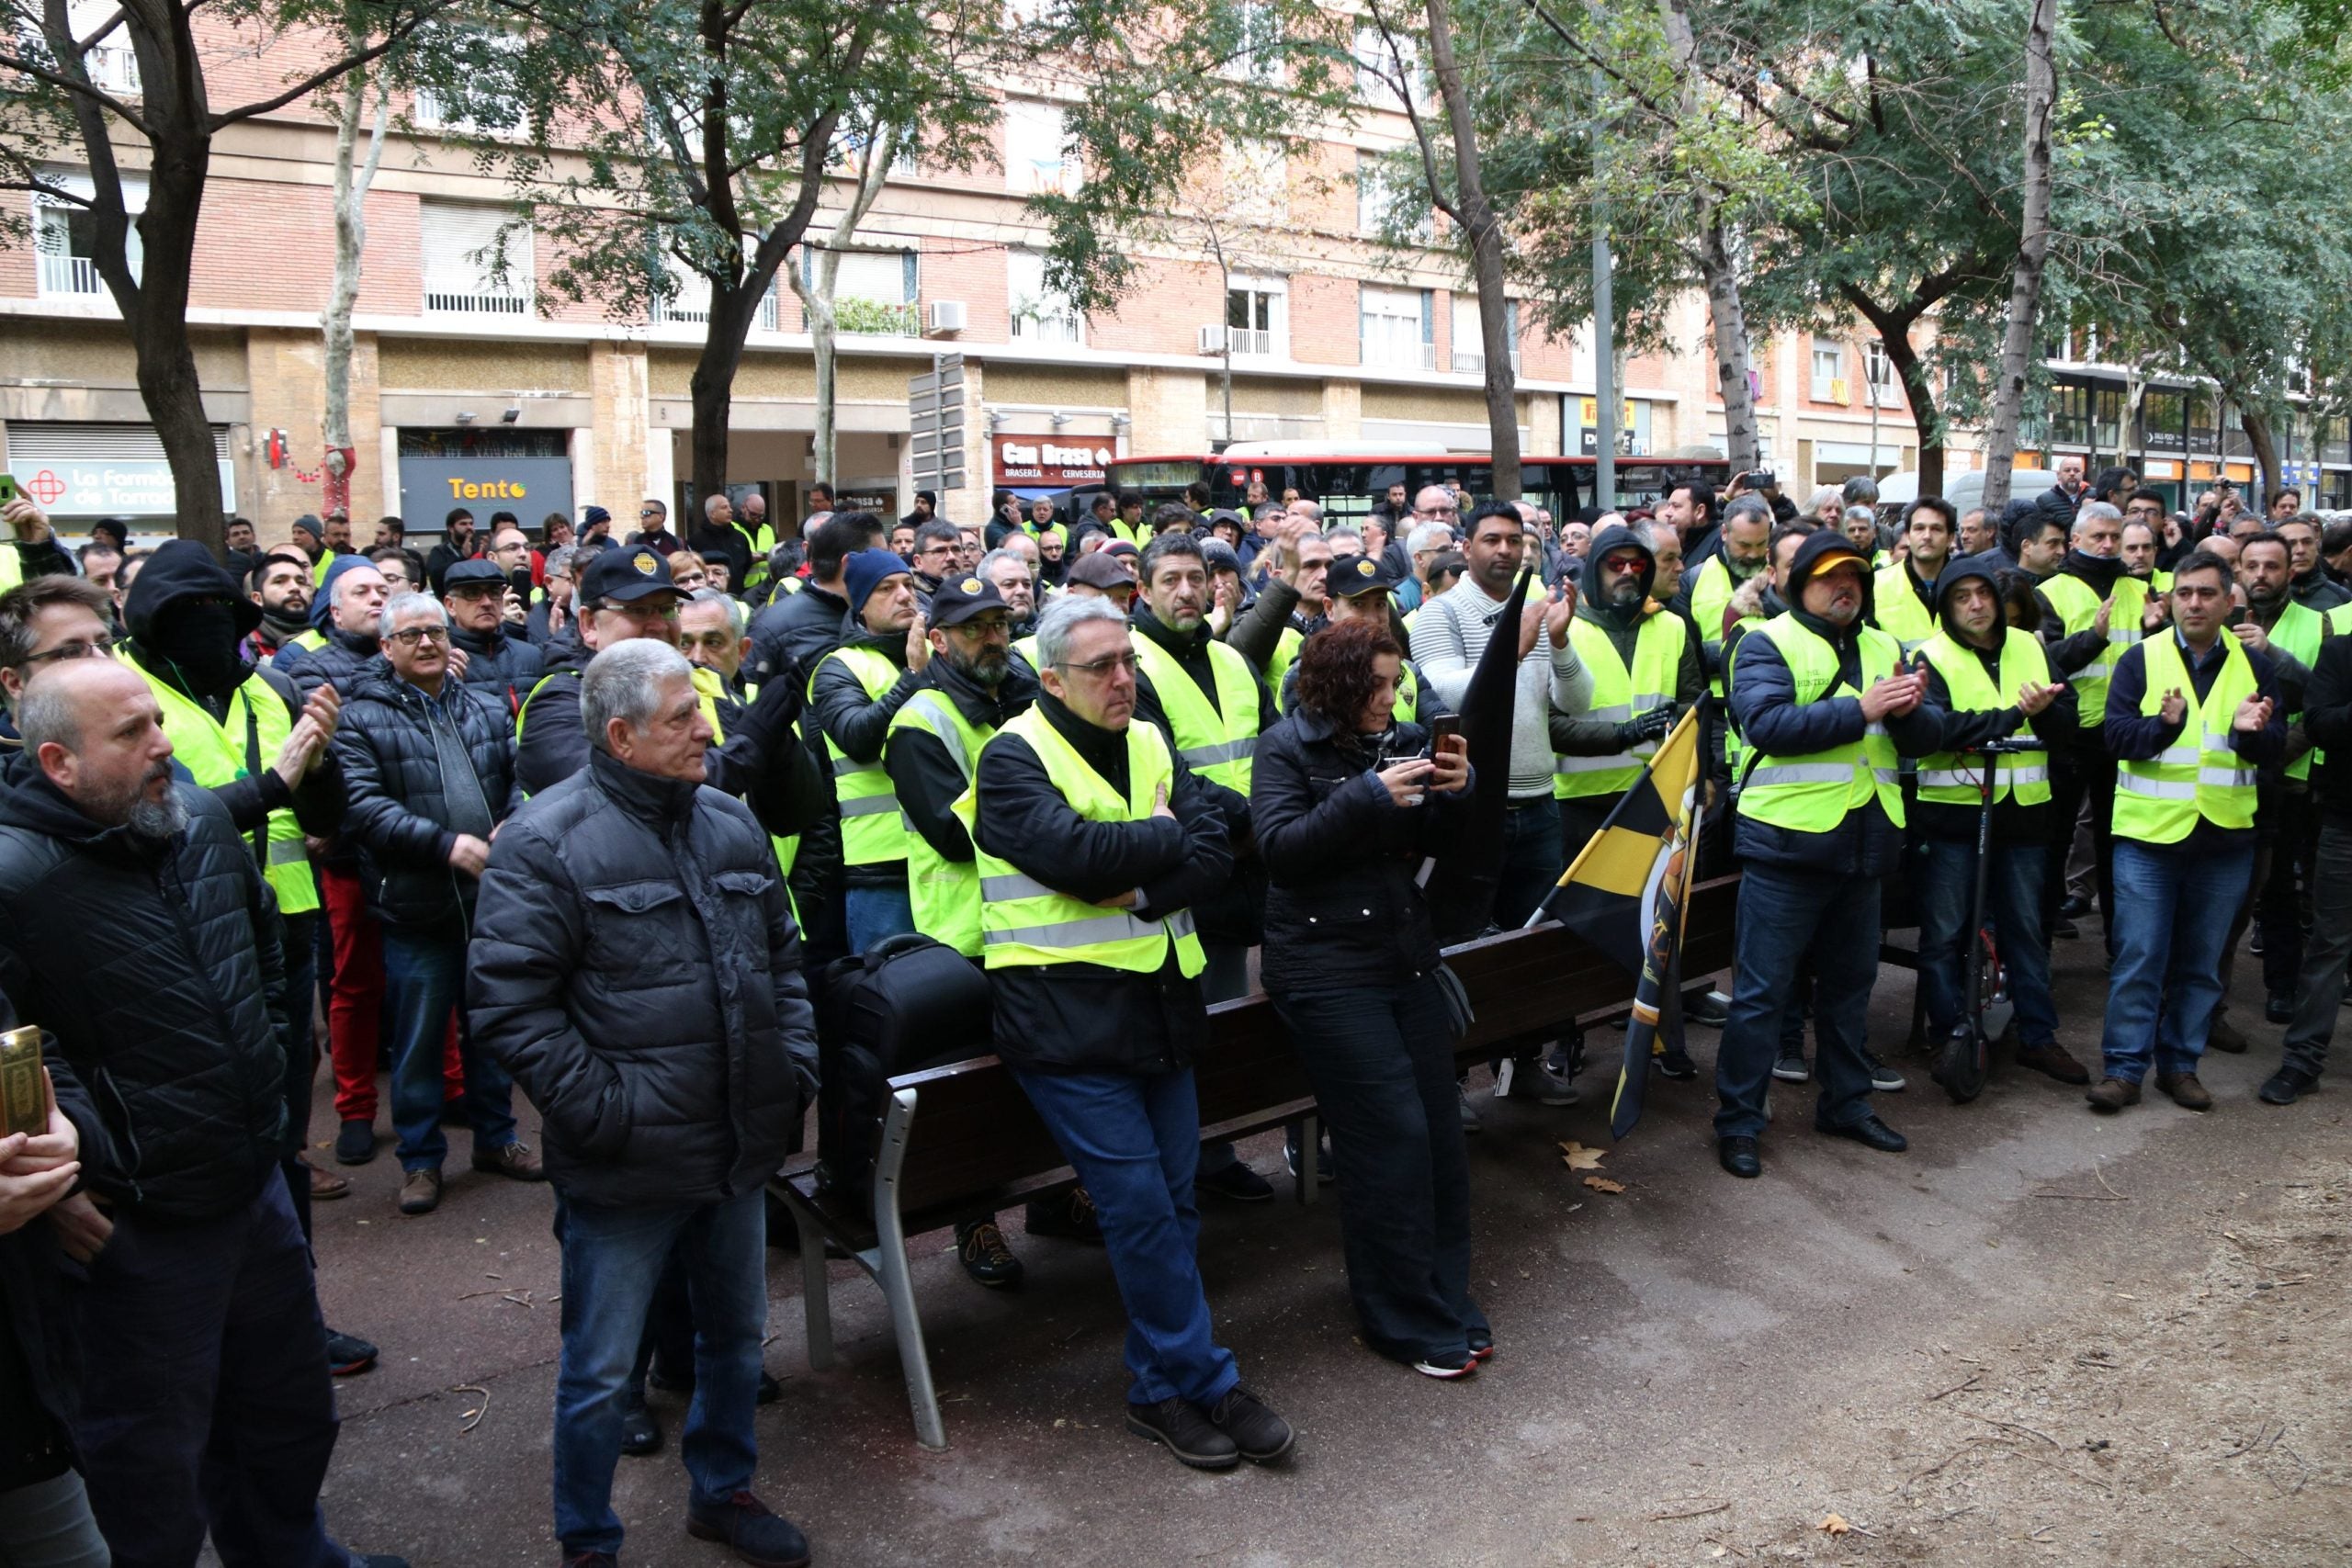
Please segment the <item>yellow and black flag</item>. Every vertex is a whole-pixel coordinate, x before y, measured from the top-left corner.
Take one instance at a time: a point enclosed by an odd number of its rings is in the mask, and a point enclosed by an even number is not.
[[[1555,919],[1637,977],[1636,994],[1611,1117],[1611,1136],[1626,1136],[1640,1117],[1651,1055],[1681,1044],[1679,981],[1683,923],[1694,871],[1702,772],[1701,732],[1696,707],[1683,716],[1603,826],[1582,851],[1528,923]]]

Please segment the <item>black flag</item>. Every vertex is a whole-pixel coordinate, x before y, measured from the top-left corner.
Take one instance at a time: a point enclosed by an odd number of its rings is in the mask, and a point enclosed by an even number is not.
[[[1533,571],[1523,569],[1505,603],[1493,615],[1491,634],[1464,694],[1461,713],[1469,761],[1477,783],[1471,805],[1471,821],[1458,850],[1439,863],[1427,888],[1434,922],[1442,942],[1452,943],[1474,939],[1491,925],[1493,901],[1502,864],[1519,654],[1519,627]]]

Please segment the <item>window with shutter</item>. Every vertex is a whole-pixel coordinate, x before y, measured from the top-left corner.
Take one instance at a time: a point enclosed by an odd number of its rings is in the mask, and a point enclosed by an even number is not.
[[[108,292],[96,265],[96,222],[85,203],[95,196],[95,185],[89,174],[74,171],[43,170],[40,178],[45,186],[79,200],[44,193],[34,196],[34,243],[40,295],[103,297]],[[134,281],[141,275],[143,255],[137,219],[143,211],[148,188],[144,175],[125,172],[119,177],[125,210],[131,222],[125,238],[126,259]]]
[[[534,277],[532,233],[526,216],[503,206],[440,201],[428,198],[420,202],[420,239],[424,311],[430,313],[528,314],[532,308]]]

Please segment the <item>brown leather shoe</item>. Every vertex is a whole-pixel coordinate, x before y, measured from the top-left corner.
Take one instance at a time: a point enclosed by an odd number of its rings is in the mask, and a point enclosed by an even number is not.
[[[348,1196],[352,1184],[348,1179],[319,1169],[305,1157],[299,1160],[307,1173],[311,1200],[314,1202],[332,1201]]]
[[[425,1168],[408,1172],[403,1180],[399,1200],[399,1211],[405,1215],[422,1215],[434,1212],[440,1201],[443,1183],[442,1173],[436,1168]]]
[[[2088,1070],[2061,1045],[2053,1042],[2046,1044],[2019,1046],[2014,1058],[2018,1065],[2047,1075],[2061,1082],[2075,1085],[2087,1084],[2090,1080]]]
[[[2200,1112],[2211,1110],[2214,1103],[2211,1096],[2194,1073],[2176,1074],[2158,1073],[2157,1077],[2158,1087],[2182,1108]]]
[[[2216,1016],[2210,1025],[2207,1044],[2210,1049],[2233,1055],[2243,1055],[2249,1051],[2249,1041],[2224,1017]]]
[[[2127,1106],[2138,1104],[2142,1098],[2141,1084],[2108,1076],[2086,1092],[2086,1100],[2095,1111],[2112,1113]]]
[[[540,1161],[526,1144],[517,1141],[492,1149],[476,1149],[471,1157],[471,1168],[478,1171],[503,1176],[520,1181],[536,1182],[547,1179]]]

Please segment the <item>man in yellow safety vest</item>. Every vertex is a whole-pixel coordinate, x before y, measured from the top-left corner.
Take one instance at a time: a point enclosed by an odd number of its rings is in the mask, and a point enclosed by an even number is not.
[[[1822,529],[1795,548],[1786,591],[1792,608],[1744,636],[1731,662],[1731,716],[1747,747],[1737,782],[1736,844],[1745,864],[1736,939],[1736,982],[1716,1063],[1718,1161],[1735,1177],[1760,1175],[1758,1145],[1782,1019],[1800,966],[1811,967],[1821,1087],[1815,1128],[1890,1153],[1908,1146],[1871,1108],[1874,1064],[1863,1042],[1880,941],[1880,881],[1898,864],[1905,818],[1897,758],[1921,754],[1929,737],[1915,717],[1926,680],[1905,667],[1894,638],[1863,623],[1870,560],[1846,536]]]
[[[2230,635],[2231,572],[2220,558],[2200,549],[2175,566],[2172,628],[2125,649],[2106,684],[2105,740],[2119,765],[2112,820],[2116,936],[2102,1046],[2102,1079],[2087,1092],[2093,1109],[2111,1113],[2138,1101],[2152,1062],[2159,1088],[2184,1108],[2203,1111],[2213,1104],[2197,1072],[2221,989],[2219,968],[2227,934],[2254,878],[2257,773],[2276,769],[2286,760],[2286,720],[2272,658]]]
[[[909,566],[892,552],[876,547],[847,557],[843,570],[848,612],[842,643],[815,666],[809,677],[808,710],[822,732],[839,803],[845,886],[844,908],[849,952],[862,953],[887,937],[916,930],[908,883],[908,838],[883,756],[891,720],[919,686],[933,652]]]
[[[1232,1354],[1215,1341],[1196,1256],[1198,1216],[1193,1193],[1200,1123],[1191,1061],[1205,1042],[1208,1023],[1198,980],[1204,963],[1191,908],[1231,873],[1224,812],[1150,723],[1135,723],[1136,658],[1125,617],[1102,599],[1069,597],[1050,605],[1038,629],[1043,694],[985,744],[966,806],[980,881],[983,959],[994,987],[994,1045],[1091,1192],[1126,1314],[1127,1427],[1197,1469],[1229,1469],[1244,1458],[1267,1463],[1290,1451],[1292,1429],[1243,1386]]]

